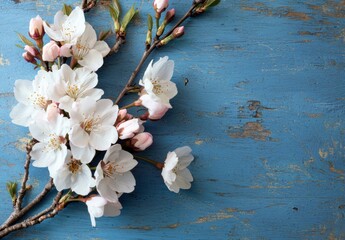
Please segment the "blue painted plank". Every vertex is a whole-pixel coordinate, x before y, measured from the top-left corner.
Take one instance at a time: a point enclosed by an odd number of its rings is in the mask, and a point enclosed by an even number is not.
[[[344,1],[314,1],[307,3],[300,1],[247,1],[223,1],[221,5],[207,14],[188,21],[185,35],[169,47],[163,48],[151,55],[154,59],[167,55],[176,62],[174,81],[178,84],[179,94],[172,102],[173,108],[162,121],[147,124],[147,128],[155,137],[154,145],[146,153],[148,157],[163,161],[167,152],[179,146],[190,145],[197,159],[190,166],[195,180],[191,190],[176,195],[167,190],[158,171],[142,162],[134,171],[137,182],[136,192],[122,197],[123,211],[120,217],[97,219],[97,228],[91,228],[86,207],[81,204],[72,204],[53,219],[31,228],[9,235],[8,239],[113,239],[122,237],[128,239],[207,239],[212,238],[220,239],[345,239],[344,224],[345,203],[344,190],[345,159],[344,136],[345,49],[344,36]],[[0,221],[4,220],[10,212],[11,201],[6,192],[5,185],[8,180],[20,180],[25,153],[21,150],[27,137],[27,130],[11,124],[8,114],[15,102],[12,90],[15,79],[33,77],[36,72],[20,58],[22,50],[14,48],[14,43],[18,42],[14,30],[25,34],[30,18],[39,14],[47,20],[52,20],[54,14],[61,6],[59,1],[24,1],[17,4],[12,1],[6,0],[1,6],[0,69],[2,80],[0,99],[0,131],[2,151],[0,157],[0,191],[1,195]],[[116,97],[140,58],[145,36],[145,15],[150,12],[151,5],[149,1],[125,1],[124,6],[129,7],[134,2],[140,7],[141,17],[130,27],[126,44],[119,53],[106,59],[105,65],[98,72],[100,81],[98,86],[105,90],[105,97]],[[93,24],[97,31],[109,28],[111,22],[104,6],[87,14],[87,20]],[[29,182],[34,186],[30,198],[40,191],[47,179],[47,170],[32,168]],[[170,1],[180,17],[189,5],[189,1]],[[184,85],[184,78],[189,78],[189,84]]]

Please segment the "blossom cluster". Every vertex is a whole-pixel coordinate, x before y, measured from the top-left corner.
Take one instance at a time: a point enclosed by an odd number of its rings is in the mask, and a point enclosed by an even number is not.
[[[178,93],[176,85],[171,81],[174,69],[174,62],[167,57],[161,58],[156,62],[151,61],[139,83],[140,87],[138,99],[132,105],[147,108],[146,114],[136,117],[132,115],[125,109],[121,109],[109,99],[102,99],[104,91],[96,87],[98,83],[98,76],[96,72],[104,63],[104,58],[111,50],[105,41],[97,39],[96,31],[85,19],[83,10],[77,7],[68,14],[61,11],[56,13],[53,24],[48,24],[38,16],[30,20],[29,35],[37,43],[24,46],[24,59],[40,68],[33,80],[16,80],[14,90],[15,97],[18,102],[10,114],[13,123],[29,128],[30,133],[37,143],[33,147],[30,155],[33,161],[32,165],[36,167],[47,168],[55,186],[58,191],[68,190],[85,201],[91,218],[92,226],[95,226],[95,218],[103,216],[116,216],[120,214],[121,205],[118,198],[123,194],[134,191],[136,181],[131,171],[138,163],[132,153],[136,151],[143,151],[153,143],[153,137],[144,127],[145,121],[161,119],[172,106],[170,101]],[[189,189],[193,180],[191,173],[187,168],[193,159],[190,147],[182,147],[169,152],[161,169],[164,182],[170,191],[178,193],[180,189]],[[160,14],[166,9],[168,1],[155,1],[154,8]],[[103,159],[98,162],[94,159],[97,151],[106,151]],[[44,45],[45,33],[50,40]]]

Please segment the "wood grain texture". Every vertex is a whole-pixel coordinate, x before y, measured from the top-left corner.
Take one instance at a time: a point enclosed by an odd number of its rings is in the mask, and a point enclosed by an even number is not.
[[[172,102],[173,108],[162,121],[147,124],[147,130],[153,133],[155,140],[154,145],[145,155],[163,162],[167,152],[183,145],[191,146],[196,157],[190,168],[195,179],[191,190],[175,194],[167,190],[157,170],[142,162],[134,171],[137,182],[136,191],[121,198],[124,208],[120,217],[97,219],[97,227],[92,229],[85,205],[73,204],[54,218],[34,227],[9,235],[6,239],[237,239],[345,239],[345,197],[344,193],[345,159],[344,126],[345,107],[345,2],[333,0],[297,1],[254,1],[250,0],[232,1],[223,0],[221,5],[207,13],[186,23],[186,34],[170,46],[155,52],[151,58],[155,59],[167,55],[176,62],[174,78],[180,92]],[[44,1],[14,1],[6,0],[1,3],[0,66],[1,83],[0,104],[0,142],[1,146],[0,163],[0,222],[10,214],[11,200],[5,188],[7,180],[20,180],[25,156],[23,151],[28,131],[11,123],[8,115],[15,102],[13,94],[13,84],[16,79],[32,79],[36,72],[21,59],[21,51],[13,45],[18,42],[15,31],[26,33],[30,18],[38,15],[51,22],[54,14],[61,6],[61,2],[56,0]],[[127,9],[135,2],[142,14],[129,29],[126,45],[117,54],[106,59],[105,64],[99,71],[99,87],[105,90],[105,97],[115,98],[140,59],[145,37],[146,14],[150,12],[151,1],[132,1],[122,1]],[[111,22],[104,5],[86,15],[97,31],[110,28]],[[44,185],[48,176],[46,169],[31,168],[29,183],[34,186],[30,198],[39,192]],[[191,1],[171,0],[171,7],[175,8],[180,17],[189,6]],[[183,84],[187,77],[189,84]]]

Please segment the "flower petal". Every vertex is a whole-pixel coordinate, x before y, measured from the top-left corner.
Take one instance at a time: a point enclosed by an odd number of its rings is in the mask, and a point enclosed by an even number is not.
[[[105,41],[97,41],[94,46],[93,49],[94,49],[101,53],[104,58],[110,51],[110,49],[108,45]]]
[[[78,147],[80,147],[82,148],[87,146],[89,142],[90,137],[88,133],[85,132],[83,128],[80,127],[80,125],[74,125],[71,130],[70,135],[70,139],[71,143]]]
[[[90,134],[89,144],[94,148],[97,150],[103,151],[107,150],[110,146],[116,142],[118,138],[118,134],[116,128],[112,126],[109,126],[105,125],[107,126],[102,126],[96,131],[92,131]]]
[[[92,49],[90,49],[88,53],[80,60],[77,62],[81,65],[90,69],[94,71],[97,71],[103,64],[103,58],[101,53],[96,50]]]
[[[134,191],[134,188],[136,184],[135,178],[131,172],[123,172],[125,173],[117,174],[115,177],[113,185],[117,192],[122,193],[129,193]]]
[[[91,162],[96,153],[94,148],[92,148],[88,143],[86,147],[78,147],[71,143],[70,145],[71,147],[72,154],[74,158],[80,160],[82,163],[87,164]]]
[[[26,80],[16,80],[15,83],[14,91],[14,95],[17,101],[26,105],[28,104],[28,100],[33,91],[32,81]]]

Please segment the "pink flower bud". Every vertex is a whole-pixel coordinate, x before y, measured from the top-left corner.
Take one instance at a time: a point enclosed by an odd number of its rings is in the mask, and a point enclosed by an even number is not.
[[[161,13],[167,8],[169,4],[169,0],[154,0],[153,7],[154,5],[154,10],[158,13],[160,14]]]
[[[130,140],[129,144],[131,148],[136,151],[143,151],[147,148],[152,145],[153,141],[153,138],[151,134],[147,132],[143,132],[136,135]]]
[[[72,50],[71,52],[72,45],[70,44],[65,44],[61,46],[60,49],[60,56],[63,57],[71,57],[72,55]]]
[[[60,113],[60,109],[58,108],[58,104],[54,102],[48,105],[46,110],[47,116],[47,120],[50,121],[54,120]]]
[[[24,50],[31,54],[33,57],[38,57],[40,54],[37,48],[30,46],[26,45],[24,48]]]
[[[133,117],[132,115],[127,113],[127,109],[120,109],[118,113],[118,114],[115,125],[117,125],[125,121],[132,119]]]
[[[137,118],[135,118],[123,122],[116,126],[117,129],[119,134],[119,138],[123,140],[126,139],[131,138],[136,134],[144,131],[144,128],[142,124],[144,123],[144,122]]]
[[[167,23],[171,22],[175,15],[175,9],[173,9],[169,10],[166,14],[165,19],[166,23]]]
[[[22,54],[22,56],[27,62],[35,64],[37,63],[36,58],[35,60],[34,56],[33,56],[28,52],[26,52]]]
[[[29,25],[29,34],[31,38],[35,40],[39,40],[43,38],[44,33],[43,22],[42,18],[38,15],[34,18],[31,18]]]
[[[175,28],[172,34],[174,38],[178,38],[182,36],[183,34],[184,36],[184,26],[179,27]]]
[[[52,62],[58,57],[60,53],[60,49],[58,45],[57,45],[55,41],[50,41],[50,42],[43,46],[43,56],[42,54],[43,61],[47,61]]]

